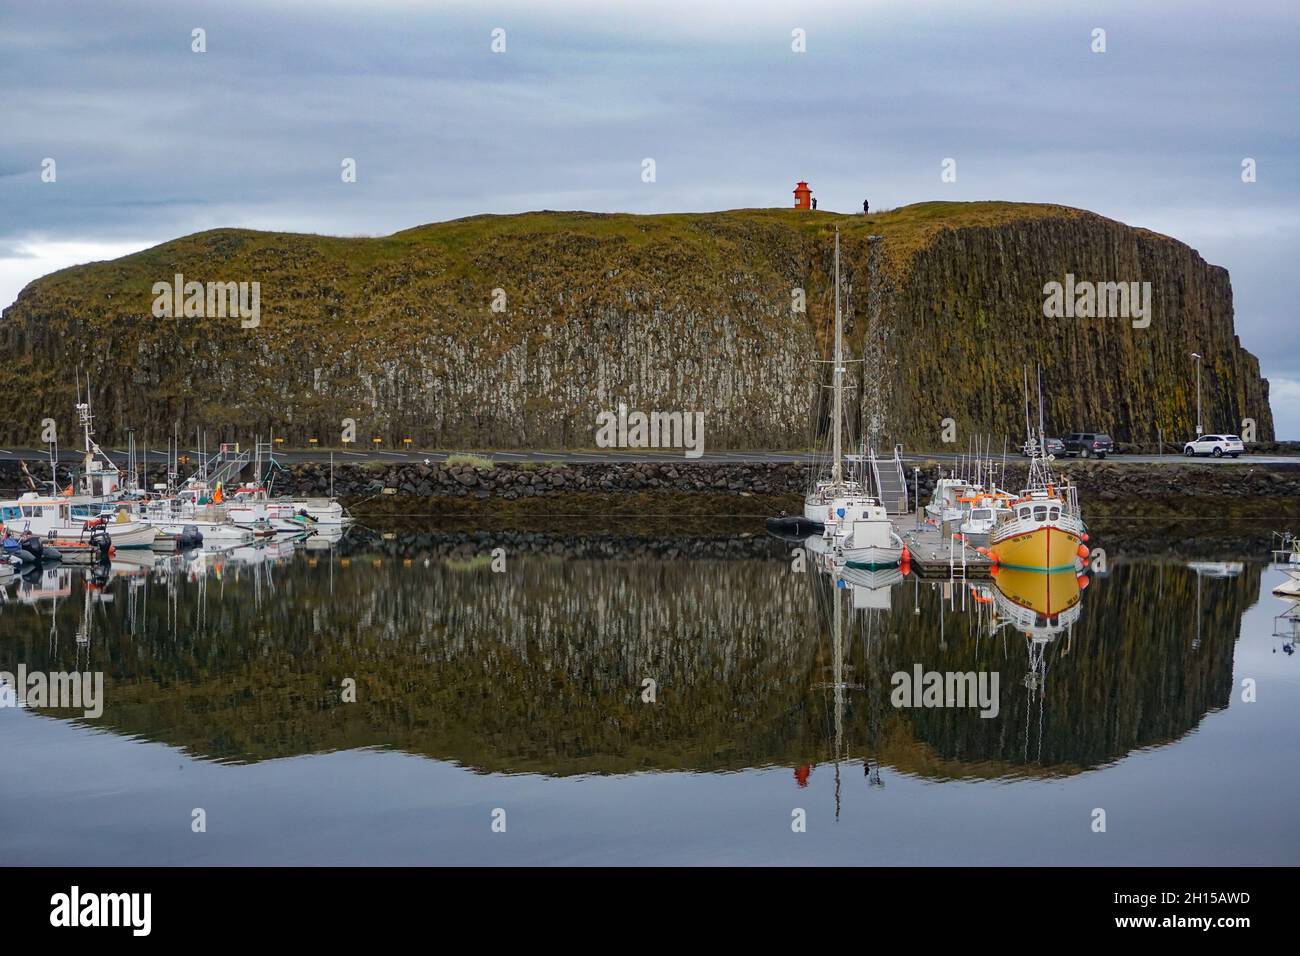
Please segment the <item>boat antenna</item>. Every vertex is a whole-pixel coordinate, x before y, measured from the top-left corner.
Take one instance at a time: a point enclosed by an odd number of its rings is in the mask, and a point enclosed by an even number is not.
[[[842,398],[844,369],[842,365],[842,316],[840,304],[840,241],[838,226],[835,233],[834,262],[835,279],[834,294],[835,317],[833,371],[834,400],[833,405],[833,448],[832,483],[838,486],[842,481],[842,424],[843,402]]]
[[[52,436],[49,445],[49,455],[51,471],[51,480],[52,496],[57,497],[59,491],[57,473],[57,431]]]
[[[1022,366],[1023,380],[1023,397],[1027,443],[1032,442],[1033,436],[1030,415],[1030,408],[1028,392],[1027,366]]]
[[[1042,380],[1041,363],[1037,365],[1038,391],[1039,423],[1039,434],[1040,442],[1044,456],[1046,453],[1046,441],[1044,411],[1042,389]]]

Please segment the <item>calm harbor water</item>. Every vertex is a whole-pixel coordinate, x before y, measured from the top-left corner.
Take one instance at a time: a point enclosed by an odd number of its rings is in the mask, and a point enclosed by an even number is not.
[[[107,580],[67,567],[0,585],[0,672],[103,671],[104,708],[94,720],[66,710],[0,708],[0,863],[17,864],[833,863],[838,864],[1294,864],[1299,862],[1300,670],[1274,588],[1286,575],[1260,561],[1116,557],[1080,591],[1072,575],[944,585],[793,564],[788,547],[760,535],[703,541],[625,537],[385,535],[357,531],[343,540],[115,563]],[[968,706],[894,706],[893,674],[925,671],[997,674],[995,717]],[[196,809],[203,811],[207,832],[193,832]]]

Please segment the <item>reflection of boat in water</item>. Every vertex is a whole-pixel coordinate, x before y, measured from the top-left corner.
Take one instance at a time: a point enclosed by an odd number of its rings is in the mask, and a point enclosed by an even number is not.
[[[831,734],[829,759],[834,773],[836,819],[841,811],[841,764],[853,762],[845,736],[845,722],[849,691],[867,691],[868,727],[879,728],[881,720],[877,709],[886,694],[879,686],[882,672],[874,665],[861,675],[876,685],[870,688],[849,678],[855,668],[846,661],[846,624],[860,623],[867,653],[879,652],[879,624],[892,605],[893,589],[905,579],[900,566],[874,567],[847,561],[835,552],[814,544],[815,537],[807,543],[816,569],[829,578],[833,586],[827,591],[821,581],[814,579],[814,594],[821,598],[829,592],[830,658],[828,679],[814,684],[813,689],[825,692]],[[868,788],[883,787],[879,762],[864,754],[861,761]],[[806,787],[815,764],[807,763],[795,768],[794,775],[800,787]],[[845,621],[846,603],[855,611],[865,611]],[[847,603],[842,595],[849,591],[850,599]]]
[[[1244,562],[1188,562],[1187,567],[1201,576],[1221,578],[1235,577],[1241,574],[1244,569]]]
[[[1003,627],[1013,628],[1024,635],[1029,664],[1023,683],[1030,693],[1026,699],[1024,755],[1028,760],[1030,726],[1029,711],[1034,697],[1039,701],[1038,728],[1038,757],[1041,758],[1047,673],[1049,668],[1048,650],[1063,634],[1066,638],[1064,654],[1069,652],[1069,639],[1082,610],[1081,593],[1088,583],[1086,576],[1072,570],[1047,572],[1008,568],[999,568],[994,575],[994,615],[991,632]]]
[[[327,551],[331,549],[342,540],[346,533],[346,528],[342,526],[327,526],[319,528],[304,540],[304,548],[309,551]]]
[[[56,601],[70,597],[71,590],[72,569],[65,566],[54,566],[32,571],[22,576],[17,592],[17,599],[26,604],[34,605],[44,601]]]
[[[1050,640],[1077,620],[1081,610],[1081,592],[1087,578],[1072,571],[1043,572],[1000,567],[994,577],[994,602],[1003,624],[1009,624],[1029,637]]]
[[[848,560],[841,554],[828,546],[822,537],[814,535],[806,539],[805,546],[818,570],[829,575],[834,579],[836,588],[851,591],[853,609],[888,609],[891,605],[891,591],[894,586],[902,582],[905,576],[903,568],[898,565],[881,565]]]

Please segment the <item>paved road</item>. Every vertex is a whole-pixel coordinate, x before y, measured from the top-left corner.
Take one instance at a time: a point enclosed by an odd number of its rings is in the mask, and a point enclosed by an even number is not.
[[[705,454],[697,459],[686,459],[681,451],[635,451],[612,449],[608,450],[590,450],[480,451],[474,452],[499,463],[560,461],[568,463],[605,463],[639,461],[671,462],[696,461],[707,463],[799,463],[811,461],[814,456],[803,452],[727,451]],[[1117,463],[1182,463],[1192,461],[1208,465],[1228,467],[1255,464],[1292,464],[1300,466],[1300,455],[1244,455],[1239,459],[1185,458],[1179,454],[1160,455],[1119,455],[1106,460]],[[386,462],[440,462],[459,452],[424,450],[389,451],[368,449],[364,451],[336,450],[332,454],[336,465],[371,461]],[[331,452],[326,449],[276,450],[276,460],[286,464],[309,462],[329,463]],[[33,470],[36,475],[48,460],[48,450],[24,448],[0,448],[0,461],[24,459],[34,463]],[[903,455],[906,462],[955,461],[960,456],[949,453],[919,453]],[[81,459],[76,451],[60,450],[60,462],[75,463]],[[106,449],[115,462],[126,463],[125,449]],[[162,451],[149,454],[149,462],[164,463],[167,457]],[[182,454],[190,456],[190,468],[198,459],[198,451],[182,449]]]

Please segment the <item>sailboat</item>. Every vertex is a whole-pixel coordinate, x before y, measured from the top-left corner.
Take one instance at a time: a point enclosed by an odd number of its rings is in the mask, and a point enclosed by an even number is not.
[[[846,474],[843,446],[844,384],[845,367],[843,355],[843,319],[840,303],[840,267],[839,234],[837,229],[835,239],[835,323],[832,365],[833,397],[831,462],[829,474],[816,482],[805,499],[803,518],[800,528],[805,534],[811,533],[808,543],[815,552],[831,554],[852,564],[868,568],[896,566],[904,560],[906,549],[901,537],[895,532],[886,508],[877,497],[868,494],[863,482]]]
[[[1031,456],[1027,483],[1019,496],[1007,502],[1007,508],[991,532],[987,553],[999,566],[1040,571],[1074,570],[1077,559],[1088,557],[1086,528],[1080,513],[1076,487],[1066,478],[1054,477],[1045,450],[1040,391],[1040,435],[1036,438],[1028,424],[1028,406],[1026,402],[1027,446]]]

